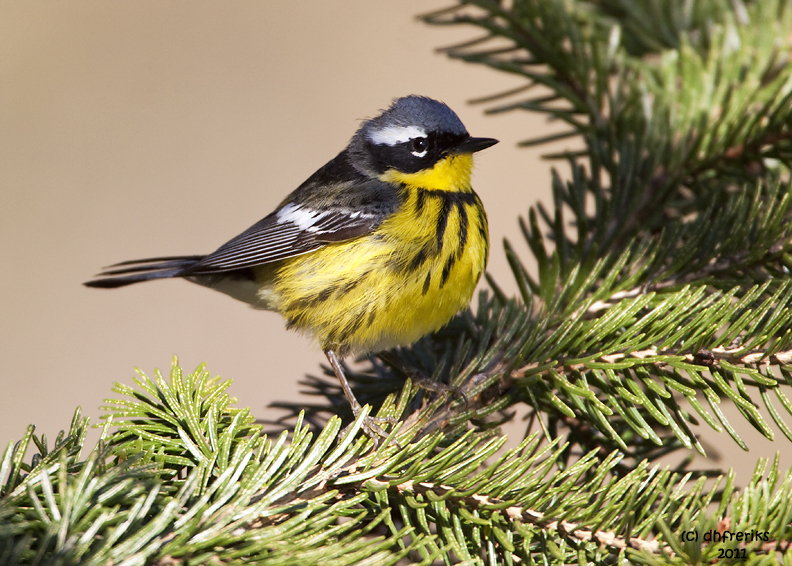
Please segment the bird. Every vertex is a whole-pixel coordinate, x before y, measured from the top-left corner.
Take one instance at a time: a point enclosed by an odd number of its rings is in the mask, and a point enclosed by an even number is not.
[[[270,214],[208,255],[156,257],[117,263],[106,268],[85,286],[99,288],[115,288],[154,279],[181,278],[226,294],[259,309],[275,311],[284,318],[287,328],[309,334],[324,352],[357,418],[362,410],[344,374],[342,359],[348,355],[378,352],[410,344],[446,325],[470,300],[487,263],[489,247],[488,222],[482,202],[470,184],[474,153],[498,143],[496,139],[471,136],[455,112],[443,102],[415,94],[396,99],[375,118],[363,120],[347,147],[294,190]],[[373,438],[386,435],[375,417],[365,416],[362,428]]]

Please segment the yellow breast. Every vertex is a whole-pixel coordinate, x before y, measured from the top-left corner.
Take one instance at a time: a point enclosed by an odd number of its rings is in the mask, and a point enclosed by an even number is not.
[[[471,155],[447,157],[430,170],[411,174],[389,171],[382,179],[401,186],[402,205],[374,231],[357,239],[326,246],[313,252],[287,260],[278,268],[271,291],[277,310],[287,319],[289,326],[312,334],[322,346],[342,353],[376,351],[399,345],[407,345],[445,325],[460,309],[467,305],[486,265],[488,250],[488,230],[486,216],[480,200],[470,187]]]

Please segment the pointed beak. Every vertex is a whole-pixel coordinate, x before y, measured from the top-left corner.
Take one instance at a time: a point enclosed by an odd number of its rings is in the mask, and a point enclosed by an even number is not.
[[[455,154],[465,154],[477,152],[492,146],[498,143],[498,140],[491,138],[479,138],[469,137],[452,149],[451,152]]]

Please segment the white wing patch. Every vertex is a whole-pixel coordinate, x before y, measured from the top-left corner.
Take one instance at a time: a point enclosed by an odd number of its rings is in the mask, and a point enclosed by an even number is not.
[[[384,145],[393,146],[420,137],[426,137],[427,133],[423,129],[413,125],[408,126],[388,126],[378,130],[374,130],[369,133],[370,140],[376,145]]]
[[[282,224],[288,222],[292,223],[302,230],[310,232],[317,232],[321,230],[314,225],[320,220],[329,214],[327,211],[323,212],[306,208],[293,204],[288,204],[281,209],[277,214],[277,223]]]

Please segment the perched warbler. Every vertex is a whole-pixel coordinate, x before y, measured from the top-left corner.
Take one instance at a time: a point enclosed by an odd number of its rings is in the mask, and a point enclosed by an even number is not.
[[[209,255],[162,257],[122,262],[109,267],[85,286],[113,288],[148,280],[179,277],[227,294],[257,308],[276,311],[284,317],[287,327],[308,333],[320,343],[357,417],[361,410],[344,375],[340,358],[353,352],[373,352],[408,344],[444,326],[470,299],[488,258],[488,229],[485,211],[470,183],[473,153],[498,143],[496,139],[471,137],[457,115],[445,104],[426,97],[413,95],[397,99],[377,117],[363,122],[347,147],[283,200],[276,210]],[[363,426],[370,435],[383,433],[370,416]]]

